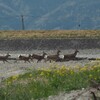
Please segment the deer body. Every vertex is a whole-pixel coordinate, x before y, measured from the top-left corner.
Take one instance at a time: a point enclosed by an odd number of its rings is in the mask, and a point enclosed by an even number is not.
[[[72,54],[70,54],[64,55],[64,59],[67,60],[71,60],[75,59],[76,56],[79,51],[77,50]]]
[[[47,55],[44,51],[43,54],[44,55],[40,55],[34,54],[30,57],[32,57],[32,59],[37,59],[37,63],[42,60],[45,59],[43,60],[47,59]]]
[[[0,56],[0,61],[1,61],[5,62],[3,63],[8,62],[8,60],[7,62],[8,58],[12,55],[7,54],[6,56]]]
[[[30,62],[29,60],[31,59],[31,55],[28,56],[28,57],[20,55],[19,58],[19,60],[25,60],[23,61],[27,62],[25,61]]]
[[[61,61],[61,59],[64,59],[64,55],[60,55],[60,52],[62,51],[58,50],[56,55],[50,55],[47,57],[48,61],[49,59],[51,63],[51,60],[57,61]]]

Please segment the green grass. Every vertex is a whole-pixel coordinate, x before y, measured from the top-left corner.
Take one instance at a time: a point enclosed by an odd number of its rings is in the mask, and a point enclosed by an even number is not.
[[[0,100],[32,100],[32,98],[35,99],[45,98],[51,95],[55,95],[59,93],[60,92],[68,92],[72,90],[75,90],[89,87],[90,85],[90,80],[94,80],[99,83],[100,83],[100,64],[95,64],[97,65],[81,67],[69,68],[65,66],[61,66],[59,67],[55,66],[51,68],[44,68],[32,71],[29,72],[23,75],[21,75],[13,76],[3,81],[0,90]]]
[[[100,30],[35,30],[33,31],[0,31],[0,39],[33,39],[36,38],[34,39],[41,38],[100,38]]]

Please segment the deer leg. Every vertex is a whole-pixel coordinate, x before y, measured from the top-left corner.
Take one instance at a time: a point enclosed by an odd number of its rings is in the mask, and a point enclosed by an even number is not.
[[[5,61],[9,63],[6,59]]]
[[[50,62],[51,64],[51,59],[49,60]]]
[[[3,62],[4,63],[5,63],[4,59]]]
[[[43,61],[46,63],[46,59],[44,57]]]
[[[11,63],[7,61],[7,60],[5,61],[9,63]]]
[[[6,62],[10,63],[6,60],[3,60],[4,64]]]
[[[60,59],[56,59],[55,62],[58,62],[59,60]]]
[[[50,60],[46,58],[47,59],[44,59],[45,64],[46,62]]]
[[[16,59],[14,63],[17,63],[18,59],[17,61]]]
[[[32,63],[33,62],[33,58],[31,58]]]
[[[28,59],[27,61],[30,63],[30,61]]]
[[[97,98],[94,92],[92,90],[91,93],[93,96],[94,100],[97,100]]]
[[[41,61],[41,59],[39,59],[38,58],[37,63]]]
[[[26,60],[24,60],[24,63],[26,63]]]
[[[34,59],[32,58],[31,57],[30,61],[34,62]]]
[[[59,59],[60,62],[64,61],[62,60],[64,59]]]
[[[39,61],[40,60],[37,60],[37,64]]]

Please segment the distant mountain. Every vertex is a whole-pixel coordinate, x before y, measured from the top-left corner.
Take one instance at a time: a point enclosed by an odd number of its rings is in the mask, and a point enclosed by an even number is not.
[[[100,29],[100,0],[0,0],[0,30],[18,30],[22,29],[21,22],[21,15],[23,15],[25,27],[26,30],[38,30],[43,29],[47,30],[52,29],[89,29]]]

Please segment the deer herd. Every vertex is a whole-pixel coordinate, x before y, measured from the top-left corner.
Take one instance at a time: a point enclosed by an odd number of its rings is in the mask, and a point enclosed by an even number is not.
[[[21,55],[16,58],[11,58],[11,56],[8,52],[5,56],[0,56],[0,61],[1,61],[5,62],[4,63],[9,61],[7,60],[15,60],[15,62],[20,61],[29,62],[29,63],[35,59],[37,60],[37,63],[43,60],[46,62],[49,61],[49,62],[53,61],[58,62],[58,61],[62,62],[63,61],[74,60],[75,59],[77,54],[79,51],[77,50],[75,50],[75,52],[71,54],[67,54],[65,55],[61,54],[61,51],[59,50],[56,51],[58,52],[54,55],[49,55],[46,53],[44,51],[42,55],[34,54],[30,55],[30,54],[27,56],[25,56]]]

